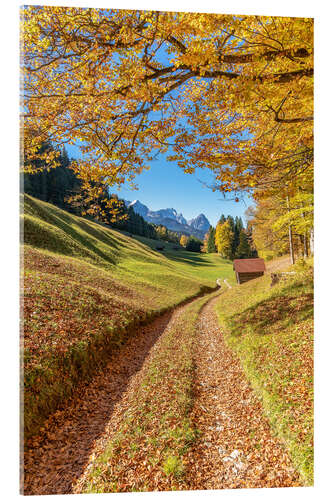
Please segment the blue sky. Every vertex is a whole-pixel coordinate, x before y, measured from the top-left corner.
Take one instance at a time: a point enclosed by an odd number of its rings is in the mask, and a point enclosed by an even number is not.
[[[187,220],[197,216],[201,213],[205,214],[211,224],[215,226],[222,213],[226,215],[240,216],[244,219],[244,213],[248,205],[250,204],[248,199],[246,207],[243,202],[226,201],[221,193],[214,192],[199,181],[211,184],[213,180],[212,176],[207,172],[201,169],[194,174],[185,174],[175,163],[169,162],[161,156],[160,160],[152,161],[150,170],[144,172],[138,176],[136,182],[138,186],[138,191],[134,191],[125,186],[117,193],[121,197],[130,200],[138,199],[152,210],[157,210],[163,208],[175,208],[179,214],[180,211]]]
[[[239,202],[234,202],[232,194],[224,197],[222,193],[214,192],[202,183],[210,185],[215,181],[212,174],[209,170],[199,169],[193,174],[185,174],[177,164],[166,160],[167,154],[161,154],[158,159],[150,163],[150,170],[143,171],[135,180],[138,189],[134,190],[128,185],[124,185],[119,189],[112,190],[121,198],[132,201],[137,199],[151,210],[157,210],[165,208],[174,208],[178,213],[182,213],[186,220],[192,219],[203,212],[211,224],[215,227],[221,215],[241,216],[245,225],[244,213],[252,201],[246,197]],[[169,65],[172,54],[168,54],[162,46],[158,50],[158,60],[165,65]],[[67,146],[69,156],[76,157],[80,156],[79,148],[73,146]],[[177,95],[179,90],[174,90],[171,94]],[[158,119],[159,113],[158,111],[155,118]],[[115,60],[118,55],[114,54]]]
[[[178,213],[182,213],[186,220],[192,219],[203,212],[211,224],[215,227],[221,215],[241,216],[245,224],[244,214],[252,200],[246,197],[238,203],[232,200],[232,194],[224,198],[222,193],[214,192],[202,183],[213,184],[214,179],[211,172],[207,170],[199,169],[193,174],[185,174],[177,164],[166,160],[167,154],[161,154],[158,159],[150,163],[150,170],[144,171],[134,179],[139,190],[133,190],[130,186],[125,184],[119,190],[115,187],[113,191],[121,198],[132,201],[137,199],[151,210],[157,210],[165,208],[174,208]],[[170,64],[171,55],[166,52],[163,47],[158,49],[158,60],[165,65]],[[74,145],[67,147],[69,155],[77,158],[79,150]],[[176,95],[179,90],[175,90],[171,93]],[[158,112],[155,118],[159,118]]]
[[[228,196],[224,199],[222,193],[214,192],[202,184],[203,181],[209,185],[213,183],[213,177],[209,171],[199,169],[193,174],[186,174],[173,162],[167,161],[165,155],[160,155],[159,159],[151,162],[150,169],[141,173],[135,180],[139,190],[133,190],[126,184],[122,186],[120,190],[114,189],[120,198],[132,201],[137,199],[152,210],[156,210],[164,208],[174,208],[178,213],[182,213],[187,220],[195,217],[201,213],[205,214],[211,224],[215,226],[222,213],[226,215],[241,216],[245,224],[244,211],[252,204],[251,199],[247,198],[242,201],[236,202],[231,200],[232,196]],[[77,157],[77,148],[70,146],[66,146],[69,156]]]

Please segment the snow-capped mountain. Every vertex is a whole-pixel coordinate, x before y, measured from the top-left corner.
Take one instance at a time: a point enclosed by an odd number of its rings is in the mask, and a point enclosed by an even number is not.
[[[134,211],[140,215],[145,218],[149,211],[148,207],[143,204],[138,200],[134,200],[133,202],[130,202],[128,206],[133,208]]]
[[[165,226],[169,229],[176,232],[197,237],[198,238],[202,239],[210,227],[210,223],[203,213],[194,218],[188,222],[180,212],[179,215],[174,208],[168,208],[155,211],[150,210],[146,205],[142,204],[138,199],[131,202],[125,200],[126,205],[133,208],[133,210],[149,222],[159,225],[160,224]]]
[[[183,217],[182,213],[178,214],[177,213],[176,219],[179,223],[183,224],[187,224],[187,222],[185,218]]]
[[[210,224],[208,220],[205,215],[201,213],[195,218],[188,221],[188,225],[189,225],[196,229],[204,232],[205,233],[209,230]]]

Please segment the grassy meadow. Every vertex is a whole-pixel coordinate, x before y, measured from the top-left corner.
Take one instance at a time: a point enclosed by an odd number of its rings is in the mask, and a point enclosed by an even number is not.
[[[70,395],[77,382],[84,378],[88,379],[95,371],[105,363],[106,355],[123,343],[128,335],[135,333],[136,328],[161,313],[190,298],[215,289],[217,278],[233,280],[232,264],[215,254],[199,254],[173,249],[173,244],[163,243],[166,250],[162,253],[155,250],[161,242],[140,237],[131,237],[97,222],[75,216],[52,205],[26,195],[22,199],[23,238],[24,242],[22,278],[24,347],[24,402],[25,436],[29,437],[38,431],[45,418],[65,398]]]
[[[227,343],[239,357],[245,372],[256,392],[262,401],[263,407],[274,431],[285,444],[295,466],[300,473],[306,485],[313,484],[313,268],[306,264],[301,267],[294,266],[297,274],[271,287],[269,274],[228,290],[222,295],[216,309]]]

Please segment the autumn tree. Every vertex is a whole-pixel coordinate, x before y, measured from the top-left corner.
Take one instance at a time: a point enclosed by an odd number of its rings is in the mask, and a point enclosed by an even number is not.
[[[253,241],[257,249],[259,257],[266,259],[270,259],[274,257],[288,253],[288,245],[287,234],[282,232],[278,233],[273,231],[272,225],[277,218],[275,214],[276,208],[275,200],[272,198],[270,199],[262,199],[255,204],[257,205],[250,207],[246,212],[250,229],[251,228]]]
[[[158,225],[156,229],[157,233],[159,239],[167,241],[168,238],[167,233],[168,231],[166,227],[162,225]]]
[[[207,232],[204,237],[203,244],[201,250],[203,253],[207,253],[207,249],[208,243],[209,232]]]
[[[185,248],[186,246],[188,241],[188,237],[186,235],[182,234],[180,240],[180,245],[184,247]]]
[[[219,223],[217,224],[215,236],[215,242],[217,249],[218,253],[220,253],[222,257],[227,259],[231,259],[233,255],[232,252],[233,232],[229,220],[226,220],[223,224]]]
[[[252,237],[260,256],[266,258],[270,258],[288,253],[298,256],[307,256],[310,248],[310,235],[313,228],[313,223],[314,201],[311,187],[306,188],[305,184],[302,189],[295,190],[293,196],[286,198],[283,193],[273,195],[269,197],[257,200],[256,205],[247,211],[247,216],[252,232]]]
[[[215,189],[225,192],[256,189],[256,197],[267,197],[267,188],[278,193],[281,188],[290,196],[295,177],[307,183],[313,176],[313,19],[299,18],[162,12],[30,6],[22,8],[23,101],[25,170],[31,172],[36,171],[35,158],[45,140],[59,146],[79,143],[82,155],[74,167],[87,199],[99,198],[104,186],[133,182],[136,175],[146,168],[154,155],[171,150],[169,157],[189,174],[199,167],[211,169],[216,177]],[[56,150],[43,153],[44,166],[55,166]]]
[[[304,190],[299,190],[292,198],[288,198],[285,209],[281,211],[279,216],[272,226],[274,231],[278,232],[281,231],[288,231],[288,235],[291,230],[298,236],[302,247],[302,252],[304,257],[308,257],[310,246],[310,235],[313,228],[314,202],[314,197],[312,192],[307,192]]]
[[[215,246],[217,250],[218,253],[220,253],[220,249],[219,242],[221,231],[222,224],[219,221],[215,229]]]

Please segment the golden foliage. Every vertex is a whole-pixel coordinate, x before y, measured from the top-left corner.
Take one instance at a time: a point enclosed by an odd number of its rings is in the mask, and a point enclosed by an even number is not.
[[[232,255],[232,250],[233,232],[228,220],[223,223],[218,222],[216,229],[215,236],[215,244],[217,248],[218,254],[219,252],[223,258],[231,259]]]
[[[109,185],[133,182],[134,177],[144,169],[154,154],[173,148],[170,158],[190,174],[198,167],[206,167],[214,172],[217,190],[225,191],[259,188],[262,196],[267,187],[278,189],[288,187],[295,177],[312,176],[313,144],[313,20],[301,18],[250,16],[53,7],[30,7],[22,9],[22,35],[24,98],[24,151],[28,170],[43,141],[48,139],[57,144],[79,144],[83,157],[75,166],[76,173],[83,182],[83,189],[102,182]]]
[[[180,239],[180,245],[184,247],[186,247],[188,241],[188,237],[186,235],[182,235]]]

